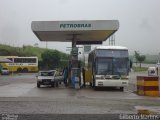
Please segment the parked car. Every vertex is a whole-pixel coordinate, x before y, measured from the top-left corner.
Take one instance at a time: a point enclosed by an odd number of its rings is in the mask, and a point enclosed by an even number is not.
[[[48,70],[46,71],[39,71],[38,75],[37,76],[37,86],[39,89],[41,85],[51,85],[51,87],[54,87],[55,85],[58,86],[58,83],[62,81],[63,80],[63,76],[58,76],[57,72],[58,73],[56,70]]]
[[[8,68],[2,68],[1,70],[1,74],[4,75],[9,75],[9,71]]]

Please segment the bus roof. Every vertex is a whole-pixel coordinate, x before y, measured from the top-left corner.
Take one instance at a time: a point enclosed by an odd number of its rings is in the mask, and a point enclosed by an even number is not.
[[[12,61],[6,58],[0,58],[0,63],[12,63]]]
[[[124,50],[128,50],[128,48],[127,47],[119,46],[98,46],[94,49],[111,49]]]
[[[18,57],[20,56],[0,56],[0,58],[39,58],[36,56],[24,57],[25,56]]]

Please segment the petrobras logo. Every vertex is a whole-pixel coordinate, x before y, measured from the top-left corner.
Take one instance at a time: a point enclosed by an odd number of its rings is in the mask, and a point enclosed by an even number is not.
[[[60,24],[60,28],[66,29],[65,28],[67,29],[68,28],[91,28],[93,26],[90,24]]]

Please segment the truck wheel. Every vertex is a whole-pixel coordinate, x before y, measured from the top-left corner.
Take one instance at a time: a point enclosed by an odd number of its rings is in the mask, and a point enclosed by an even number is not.
[[[37,87],[40,88],[40,83],[37,82]]]

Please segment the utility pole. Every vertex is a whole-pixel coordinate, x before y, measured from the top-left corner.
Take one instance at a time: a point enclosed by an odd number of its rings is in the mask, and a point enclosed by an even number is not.
[[[113,35],[109,37],[109,44],[110,46],[114,46],[115,44],[115,35]]]

